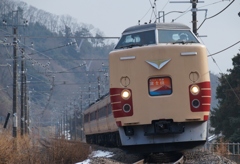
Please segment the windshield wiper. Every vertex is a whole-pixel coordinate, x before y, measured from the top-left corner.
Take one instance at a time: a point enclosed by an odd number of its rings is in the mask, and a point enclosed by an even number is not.
[[[137,46],[143,46],[143,44],[128,44],[130,45],[125,45],[118,47],[121,48],[131,48]]]
[[[198,43],[194,41],[175,41],[177,42],[173,42],[172,44],[176,44],[179,43],[183,44],[192,43]]]

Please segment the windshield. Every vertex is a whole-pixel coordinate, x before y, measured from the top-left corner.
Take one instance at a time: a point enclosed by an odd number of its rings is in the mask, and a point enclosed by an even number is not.
[[[191,32],[192,31],[186,30],[160,30],[162,29],[158,30],[158,39],[159,43],[184,43],[182,44],[187,43],[199,43],[199,42],[196,38]]]
[[[115,48],[116,49],[127,48],[131,48],[135,46],[140,46],[152,44],[156,44],[155,33],[155,32],[153,29],[152,31],[148,31],[135,33],[123,35]]]

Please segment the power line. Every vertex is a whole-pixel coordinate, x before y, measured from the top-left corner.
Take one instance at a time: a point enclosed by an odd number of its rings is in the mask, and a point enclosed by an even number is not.
[[[171,22],[173,22],[184,15],[190,11],[192,10],[189,10],[191,6],[191,4],[185,11],[181,12],[182,14],[176,18],[171,20],[173,21]]]
[[[56,39],[63,38],[70,38],[85,39],[118,39],[121,37],[114,37],[116,36],[112,37],[96,37],[88,36],[84,37],[83,35],[83,37],[77,36],[23,36],[26,38],[43,38],[47,39],[58,38]],[[12,35],[6,35],[4,36],[0,36],[1,37],[12,37]]]
[[[149,9],[145,14],[138,22],[140,23],[141,20],[148,14],[152,7],[149,8]]]
[[[215,2],[205,5],[198,7],[201,8],[206,7],[212,5],[223,2],[225,0],[220,0],[216,2]]]
[[[210,57],[220,53],[236,45],[240,43],[240,41],[237,42],[230,46],[222,50],[212,54],[211,54],[207,56]]]
[[[72,61],[77,60],[75,61],[79,60],[83,60],[81,61],[88,60],[94,60],[92,61],[97,60],[95,61],[109,60],[108,58],[97,58],[99,59],[95,58],[85,58],[81,59],[71,58],[73,59],[65,58],[57,58],[51,59],[53,58],[49,59],[43,59],[37,58],[31,59],[33,58],[29,59],[31,58],[27,59],[28,60],[49,60],[47,61],[53,60],[57,60],[55,61],[60,60],[67,60]],[[8,60],[14,60],[12,59],[5,59]],[[10,63],[9,66],[11,66]],[[58,53],[57,55],[59,55]]]
[[[42,53],[53,50],[61,48],[72,45],[78,43],[76,42],[71,42],[60,46],[49,49],[39,52],[36,52],[38,53]],[[32,55],[37,54],[35,53],[31,53],[27,55]]]
[[[233,88],[228,80],[224,75],[223,77],[226,81],[228,85],[238,100],[240,100],[239,96],[237,95]],[[222,74],[223,74],[223,73],[216,61],[212,56],[214,55],[208,55],[208,57],[211,57],[213,61],[216,65]],[[208,53],[210,53],[210,52],[207,48]],[[236,43],[239,43],[240,41],[238,42]],[[203,43],[202,39],[201,40]]]
[[[161,10],[162,12],[167,5],[168,5],[170,0],[168,0]]]
[[[202,23],[200,25],[197,30],[200,28],[207,19],[210,19],[218,15],[228,8],[235,0],[233,0],[231,3],[226,6],[226,7],[216,14],[210,17],[204,19]]]
[[[155,11],[156,5],[156,0],[154,0],[154,4],[152,4],[151,0],[149,0],[149,2],[152,8],[152,11],[149,23],[151,23],[152,19],[152,15],[154,14],[155,18],[156,21],[157,19],[157,15]]]

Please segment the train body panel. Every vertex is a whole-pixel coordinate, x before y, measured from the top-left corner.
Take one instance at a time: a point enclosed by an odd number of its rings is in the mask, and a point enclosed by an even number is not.
[[[85,116],[85,132],[88,142],[97,144],[108,143],[108,141],[114,145],[120,145],[124,147],[133,148],[133,150],[149,147],[150,152],[154,146],[156,151],[173,151],[187,148],[191,148],[206,141],[207,135],[207,122],[210,110],[211,94],[210,78],[207,60],[207,56],[206,47],[200,43],[187,26],[181,24],[169,23],[155,23],[151,24],[131,27],[125,30],[121,38],[113,51],[109,55],[109,65],[110,85],[109,96],[103,98],[90,107],[84,112]]]
[[[109,96],[108,96],[103,99],[103,100],[91,105],[88,109],[84,111],[84,130],[86,135],[96,134],[100,133],[115,132],[118,130],[116,123],[111,110],[110,100]]]
[[[139,145],[158,144],[173,143],[183,142],[200,141],[205,141],[207,136],[206,135],[207,122],[197,122],[189,123],[189,122],[184,124],[185,129],[183,133],[168,134],[156,135],[147,135],[151,133],[150,132],[154,133],[154,127],[144,126],[134,126],[134,135],[132,136],[127,136],[125,135],[125,131],[123,127],[119,127],[119,131],[122,143],[122,145],[126,146]]]
[[[171,118],[177,122],[182,122],[194,120],[204,120],[204,116],[208,115],[208,111],[200,113],[198,112],[192,112],[190,107],[189,86],[194,83],[203,82],[209,83],[209,73],[207,63],[202,63],[207,61],[206,50],[205,46],[193,46],[185,45],[177,46],[167,45],[159,46],[137,48],[136,51],[133,47],[132,52],[129,50],[115,51],[110,54],[110,88],[125,88],[121,83],[121,78],[128,77],[130,81],[129,85],[126,88],[132,89],[133,113],[132,117],[116,118],[117,121],[121,120],[123,125],[132,123],[143,124],[148,124],[155,119],[167,119]],[[172,94],[168,95],[154,97],[149,95],[149,79],[155,77],[169,77],[171,81]],[[156,61],[159,60],[170,60],[161,70],[157,69],[146,62],[149,61]],[[190,74],[194,72],[199,72],[199,78],[194,82],[190,78]],[[121,58],[126,56],[135,56],[135,59],[125,60],[121,60]],[[180,53],[190,52],[198,54],[185,56]],[[206,105],[210,107],[210,101]],[[205,64],[205,67],[201,66]],[[143,102],[145,103],[138,103]]]

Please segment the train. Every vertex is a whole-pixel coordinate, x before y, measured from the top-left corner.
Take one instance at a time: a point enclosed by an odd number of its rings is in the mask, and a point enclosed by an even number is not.
[[[117,146],[132,152],[162,152],[179,151],[196,147],[205,143],[207,139],[207,123],[209,116],[211,101],[211,89],[206,47],[194,34],[188,26],[180,23],[153,23],[133,26],[124,30],[118,42],[115,47],[109,54],[109,93],[88,107],[84,112],[84,130],[87,143],[104,145],[109,146]]]

